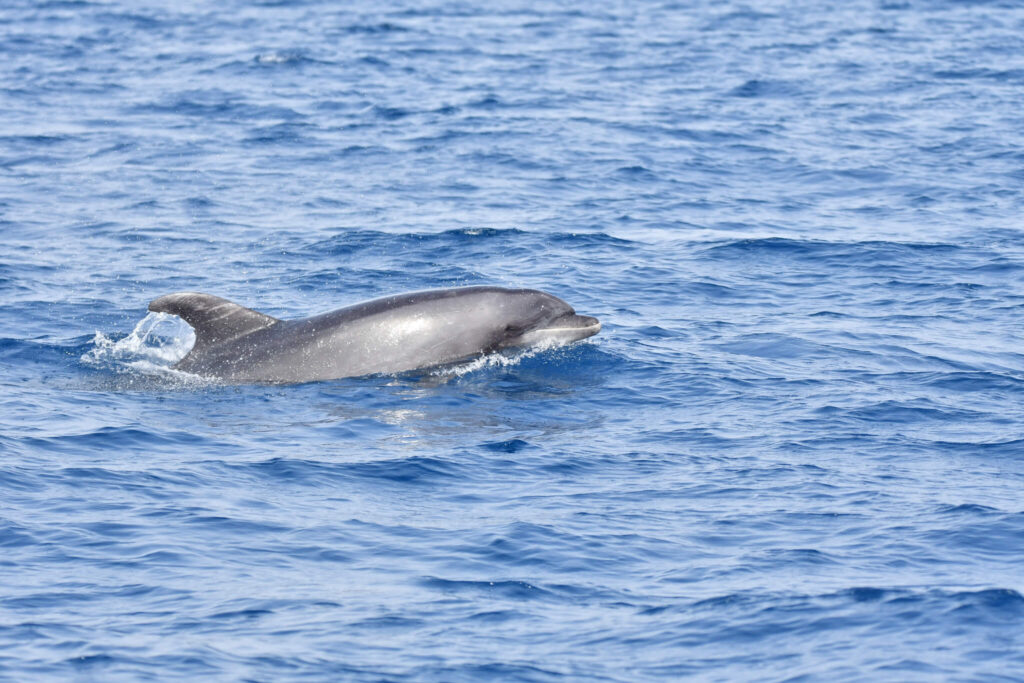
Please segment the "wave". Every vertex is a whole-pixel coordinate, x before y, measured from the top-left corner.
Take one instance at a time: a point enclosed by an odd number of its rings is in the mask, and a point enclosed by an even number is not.
[[[704,246],[700,253],[708,257],[729,260],[753,255],[765,257],[777,254],[789,256],[819,258],[823,256],[842,256],[857,255],[866,259],[874,256],[885,255],[895,256],[923,252],[932,253],[941,252],[954,253],[965,249],[958,245],[946,243],[908,242],[878,240],[856,241],[839,241],[807,240],[779,237],[768,237],[764,238],[748,238],[717,242]]]

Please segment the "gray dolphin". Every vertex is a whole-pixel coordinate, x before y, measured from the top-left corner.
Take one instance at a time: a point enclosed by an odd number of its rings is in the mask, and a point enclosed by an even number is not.
[[[349,306],[326,314],[295,320],[280,320],[209,294],[186,292],[165,295],[150,302],[149,311],[178,315],[195,330],[196,341],[190,352],[175,365],[175,369],[236,382],[302,382],[383,373],[399,373],[464,360],[505,348],[568,343],[595,335],[602,326],[596,318],[576,314],[572,307],[557,297],[537,290],[474,286],[450,289],[421,291],[390,296]]]

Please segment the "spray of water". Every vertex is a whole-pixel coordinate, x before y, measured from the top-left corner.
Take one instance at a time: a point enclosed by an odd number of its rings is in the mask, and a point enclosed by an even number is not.
[[[432,371],[429,375],[440,378],[459,377],[485,369],[510,367],[518,365],[523,361],[551,349],[562,345],[554,342],[534,346],[524,349],[510,349],[503,352],[486,355],[460,364],[440,367]]]
[[[142,319],[128,335],[120,339],[115,339],[101,332],[97,332],[93,340],[93,348],[81,356],[82,362],[95,367],[101,367],[121,372],[139,372],[149,375],[173,375],[192,376],[173,370],[171,366],[186,355],[194,344],[195,338],[192,328],[178,317],[163,313],[150,313]]]

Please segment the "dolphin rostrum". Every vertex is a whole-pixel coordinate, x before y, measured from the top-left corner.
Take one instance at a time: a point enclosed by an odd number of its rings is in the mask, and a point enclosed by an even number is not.
[[[505,348],[568,343],[595,335],[602,326],[596,318],[576,314],[573,308],[559,298],[538,290],[474,286],[406,293],[360,303],[325,314],[297,320],[280,320],[209,294],[186,292],[165,295],[150,302],[149,311],[178,315],[195,330],[195,345],[174,369],[235,382],[302,382],[383,373],[398,373],[465,360]]]

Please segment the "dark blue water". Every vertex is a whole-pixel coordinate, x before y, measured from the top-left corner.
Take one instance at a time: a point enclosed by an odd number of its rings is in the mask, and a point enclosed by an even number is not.
[[[1024,107],[1024,8],[1018,2],[594,2],[578,8],[554,3],[140,3],[8,0],[0,11],[0,680],[607,680],[1017,680],[1024,668]],[[308,316],[388,293],[473,283],[544,288],[605,323],[599,337],[562,349],[511,354],[440,371],[284,386],[223,386],[167,370],[191,343],[187,326],[146,316],[147,301],[179,289],[212,292],[283,318]]]

